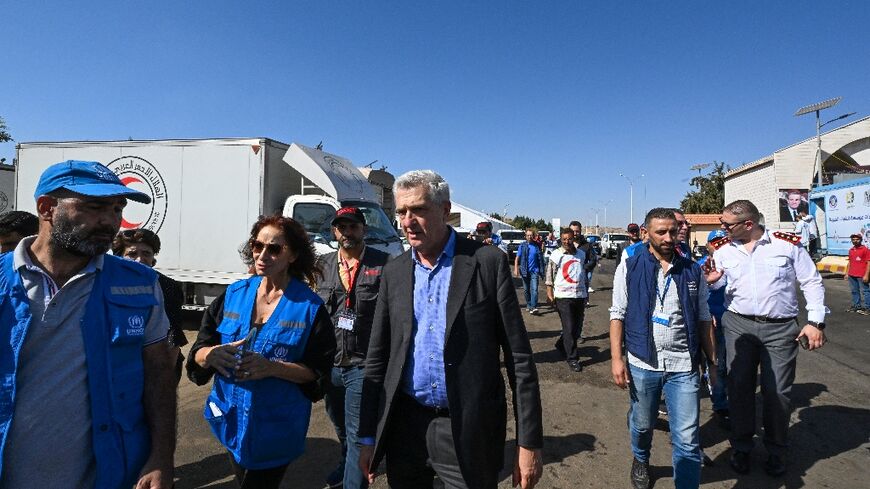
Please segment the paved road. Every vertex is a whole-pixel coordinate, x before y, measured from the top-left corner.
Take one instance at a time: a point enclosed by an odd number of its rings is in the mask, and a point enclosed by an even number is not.
[[[715,460],[715,466],[703,468],[703,488],[866,488],[870,479],[870,383],[868,377],[870,317],[844,313],[850,299],[845,281],[827,278],[828,304],[834,312],[828,320],[831,342],[818,353],[800,352],[794,392],[795,409],[791,426],[792,454],[788,475],[776,481],[766,476],[761,469],[765,455],[760,447],[753,454],[753,473],[738,480],[727,464],[727,435],[712,418],[709,400],[702,400],[702,440],[707,454]],[[587,338],[581,349],[585,371],[572,373],[552,347],[560,329],[556,313],[545,307],[540,317],[525,316],[541,380],[545,430],[544,475],[539,487],[548,489],[628,487],[628,474],[631,458],[626,426],[627,394],[612,385],[609,372],[608,313],[613,260],[605,260],[592,282],[597,291],[592,295],[584,333]],[[178,488],[208,487],[233,488],[228,462],[202,418],[202,405],[208,389],[183,380],[179,390],[179,442],[177,460]],[[336,465],[339,447],[321,402],[313,410],[306,454],[291,465],[282,487],[298,489],[320,489],[326,474]],[[667,422],[664,417],[658,423],[651,462],[656,488],[672,488]],[[506,469],[500,487],[510,487],[510,478]],[[385,477],[380,477],[374,488],[387,488]],[[513,449],[504,451],[508,467],[512,461]],[[509,424],[509,440],[513,439],[512,420]]]

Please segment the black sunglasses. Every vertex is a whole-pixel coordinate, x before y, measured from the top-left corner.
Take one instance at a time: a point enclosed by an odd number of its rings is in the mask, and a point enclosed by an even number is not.
[[[726,231],[730,231],[732,227],[736,226],[740,224],[743,224],[747,221],[740,221],[732,223],[729,223],[721,219],[720,218],[720,222],[722,226]]]
[[[253,253],[261,254],[265,248],[265,252],[271,255],[277,255],[281,253],[288,245],[270,244],[266,244],[261,242],[257,240],[250,240],[250,247]]]

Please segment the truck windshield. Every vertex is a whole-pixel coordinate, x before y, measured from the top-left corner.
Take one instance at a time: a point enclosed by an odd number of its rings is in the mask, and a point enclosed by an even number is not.
[[[331,229],[331,220],[335,213],[335,209],[331,205],[323,203],[299,203],[294,206],[293,218],[302,224],[314,239],[319,241],[318,236],[328,243],[335,239]],[[343,202],[342,205],[358,207],[363,213],[368,227],[366,237],[366,242],[386,242],[399,241],[398,234],[379,205],[362,202]]]
[[[359,208],[365,216],[367,227],[366,241],[382,241],[386,242],[399,241],[400,239],[395,228],[384,211],[379,205],[365,202],[342,202],[342,206],[354,206]]]
[[[332,239],[329,232],[330,222],[335,213],[335,209],[330,205],[322,203],[297,203],[293,209],[293,219],[300,223],[308,233],[317,234],[323,234],[327,237],[327,242]],[[324,234],[324,222],[326,225]]]
[[[501,231],[499,234],[503,240],[525,240],[525,233],[522,231]]]

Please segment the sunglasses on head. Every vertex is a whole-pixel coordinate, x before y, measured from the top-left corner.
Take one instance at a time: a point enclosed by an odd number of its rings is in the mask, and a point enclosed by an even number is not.
[[[288,245],[281,245],[272,243],[270,244],[266,244],[257,240],[250,240],[250,247],[253,253],[261,254],[265,250],[267,254],[273,255],[277,255],[281,253]]]

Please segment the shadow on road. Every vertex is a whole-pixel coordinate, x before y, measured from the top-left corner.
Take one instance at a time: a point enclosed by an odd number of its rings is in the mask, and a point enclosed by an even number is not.
[[[582,364],[584,368],[610,360],[610,352],[609,348],[602,349],[597,346],[590,345],[590,342],[602,340],[609,337],[609,333],[605,333],[594,336],[586,337],[583,343],[578,343],[578,348]],[[565,358],[563,354],[554,348],[543,351],[538,351],[532,354],[536,364],[564,362]],[[554,341],[560,337],[561,331],[530,331],[528,334],[530,339],[553,338]]]
[[[175,476],[178,480],[175,486],[178,489],[197,488],[207,486],[210,488],[229,489],[238,487],[233,479],[218,485],[210,485],[218,481],[223,480],[232,475],[232,469],[227,454],[221,453],[207,457],[200,461],[176,467],[175,470]]]
[[[594,435],[583,433],[575,433],[562,436],[544,436],[543,462],[544,466],[551,464],[560,464],[566,459],[580,453],[595,450],[595,443],[597,439]],[[504,467],[500,475],[500,480],[510,480],[514,464],[514,459],[516,455],[516,440],[509,440],[505,443],[504,458]]]
[[[740,477],[729,468],[730,449],[715,459],[715,468],[705,468],[702,474],[702,482],[733,480],[735,489],[797,488],[808,487],[804,479],[809,470],[818,462],[826,460],[866,444],[870,438],[870,410],[841,406],[811,406],[810,401],[827,390],[827,386],[817,383],[794,384],[792,391],[792,401],[794,409],[799,409],[798,421],[789,428],[789,450],[788,471],[783,477],[774,479],[764,474],[763,467],[767,454],[763,448],[757,447],[753,452],[751,473]],[[702,440],[706,441],[703,435],[711,432],[706,429],[711,420],[702,429]],[[843,479],[843,487],[856,487]],[[760,397],[755,401],[760,405]]]
[[[337,465],[340,452],[340,447],[337,441],[323,438],[307,438],[306,443],[306,453],[292,463],[288,468],[281,487],[297,489],[321,489],[328,473]],[[221,453],[207,457],[200,461],[176,467],[175,474],[178,481],[175,487],[179,489],[191,489],[205,487],[209,489],[236,489],[238,486],[232,476],[232,470],[227,454]],[[335,454],[330,460],[325,460],[324,454]],[[217,483],[227,478],[227,482]]]

